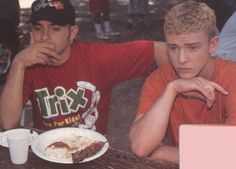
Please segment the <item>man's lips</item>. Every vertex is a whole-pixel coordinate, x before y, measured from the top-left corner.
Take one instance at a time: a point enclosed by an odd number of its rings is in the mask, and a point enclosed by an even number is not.
[[[180,67],[175,69],[180,73],[187,73],[191,71],[193,69],[189,68],[182,68]]]

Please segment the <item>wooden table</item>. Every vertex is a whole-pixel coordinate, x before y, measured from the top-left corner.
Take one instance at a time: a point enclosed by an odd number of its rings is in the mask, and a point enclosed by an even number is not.
[[[9,152],[8,148],[0,146],[0,169],[178,169],[179,167],[175,164],[164,162],[158,162],[154,163],[154,162],[146,158],[140,158],[130,153],[116,150],[109,148],[107,152],[102,156],[99,158],[89,162],[76,164],[60,164],[46,161],[42,159],[41,159],[37,156],[30,150],[29,151],[29,155],[27,163],[26,163],[22,165],[15,165],[11,163],[10,158]]]

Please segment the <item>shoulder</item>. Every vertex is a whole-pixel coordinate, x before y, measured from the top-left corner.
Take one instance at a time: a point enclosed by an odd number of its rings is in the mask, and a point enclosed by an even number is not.
[[[236,73],[236,63],[230,60],[226,60],[218,57],[216,57],[216,69],[223,74],[227,72],[228,73]]]
[[[165,64],[167,65],[162,65],[159,67],[148,76],[146,80],[148,84],[149,83],[155,83],[164,84],[164,85],[175,79],[176,79],[176,74],[175,74],[173,69],[171,65],[169,64]]]
[[[100,46],[98,47],[105,46],[154,46],[154,41],[146,40],[138,40],[136,41],[122,42],[116,43],[112,43],[98,42],[82,41],[75,41],[73,44],[73,46]],[[158,45],[160,45],[159,42]],[[156,42],[155,44],[157,44]]]
[[[222,58],[217,57],[216,60],[216,70],[213,75],[213,79],[219,83],[224,86],[224,85],[228,85],[232,83],[236,83],[236,63],[232,61],[222,59]]]
[[[82,54],[89,55],[95,53],[95,54],[99,52],[98,51],[103,49],[105,45],[107,44],[103,43],[84,41],[76,41],[78,40],[74,41],[74,42],[71,47],[72,54],[79,54],[77,53]]]
[[[139,40],[141,41],[135,41],[116,43],[111,43],[97,42],[79,41],[75,41],[72,46],[72,53],[76,53],[80,52],[85,53],[90,56],[103,57],[109,57],[113,56],[116,57],[121,55],[124,57],[128,56],[141,55],[145,55],[150,53],[151,56],[153,56],[154,48],[154,42],[152,41],[148,41],[142,40],[144,41]]]
[[[152,100],[152,101],[156,100],[165,89],[169,82],[173,80],[175,77],[173,73],[172,74],[173,70],[174,69],[170,66],[172,65],[165,65],[161,66],[149,75],[146,79],[142,89],[142,97],[148,98]]]

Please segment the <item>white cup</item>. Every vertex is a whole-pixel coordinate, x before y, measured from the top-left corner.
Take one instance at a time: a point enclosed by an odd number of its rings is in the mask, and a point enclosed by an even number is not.
[[[29,130],[23,129],[14,129],[10,131],[9,132],[7,135],[7,140],[10,154],[11,162],[14,164],[24,164],[28,159],[28,150],[29,146],[30,134]]]

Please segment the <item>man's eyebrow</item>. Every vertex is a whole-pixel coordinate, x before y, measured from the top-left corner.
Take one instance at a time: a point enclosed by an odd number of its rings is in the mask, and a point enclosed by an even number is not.
[[[48,25],[53,26],[62,26],[60,25],[55,23],[51,23]]]
[[[186,43],[183,45],[187,46],[198,45],[202,44],[199,42],[194,42],[192,43]],[[177,44],[173,43],[166,43],[168,47],[169,46],[179,46]]]
[[[34,26],[42,26],[44,25],[38,22],[37,22],[32,25]],[[49,26],[61,26],[61,25],[53,23],[50,23]]]
[[[200,45],[202,43],[198,42],[195,42],[191,43],[186,43],[185,45],[189,46],[196,45]]]
[[[176,44],[168,43],[167,42],[167,46],[178,46]]]
[[[41,26],[41,24],[37,22],[32,25],[34,26]]]

